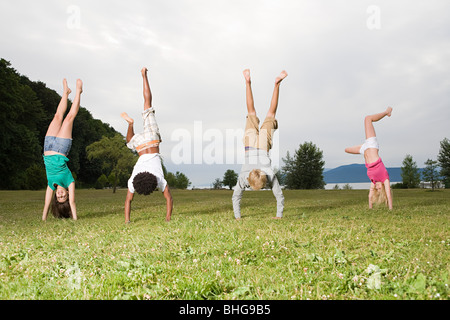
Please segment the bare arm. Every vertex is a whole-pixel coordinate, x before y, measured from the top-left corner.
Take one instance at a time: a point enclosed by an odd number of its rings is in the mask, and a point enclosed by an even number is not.
[[[390,186],[390,182],[388,178],[386,181],[385,179],[384,185],[386,193],[386,194],[388,201],[388,206],[391,211],[393,208],[393,203],[391,190]]]
[[[232,196],[232,202],[235,219],[240,219],[241,217],[240,203],[245,189],[245,186],[241,185],[242,179],[239,177]]]
[[[167,210],[166,215],[166,221],[170,221],[171,219],[172,212],[173,208],[173,199],[168,185],[167,185],[163,193],[165,198],[166,198],[166,206]]]
[[[373,204],[371,198],[372,200],[373,191],[375,187],[375,186],[372,182],[371,184],[370,189],[368,197],[369,205],[369,209],[372,209],[373,208]]]
[[[47,187],[45,197],[45,201],[42,218],[43,221],[46,221],[48,215],[48,211],[50,206],[53,194],[53,190],[48,186]]]
[[[69,186],[68,191],[69,189],[69,203],[71,208],[72,216],[73,220],[77,220],[77,213],[75,199],[75,182],[72,182]]]
[[[134,194],[132,193],[128,190],[128,191],[125,202],[125,223],[126,223],[130,222],[131,204],[132,201],[134,197]]]
[[[272,191],[277,201],[277,211],[276,218],[281,218],[283,217],[284,203],[284,198],[281,187],[276,176],[274,175],[272,183]]]

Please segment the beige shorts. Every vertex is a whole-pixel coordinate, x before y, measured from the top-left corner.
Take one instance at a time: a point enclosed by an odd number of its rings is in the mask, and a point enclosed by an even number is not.
[[[260,149],[269,151],[272,147],[272,140],[274,132],[278,129],[278,121],[274,118],[266,117],[266,118],[260,128],[259,127],[260,119],[255,115],[247,115],[246,122],[245,132],[243,141],[246,149],[251,148]]]
[[[132,138],[127,144],[128,148],[133,150],[139,152],[152,147],[158,147],[162,141],[158,125],[156,121],[155,112],[154,107],[144,110],[142,113],[144,124],[144,129],[143,133],[135,134]]]

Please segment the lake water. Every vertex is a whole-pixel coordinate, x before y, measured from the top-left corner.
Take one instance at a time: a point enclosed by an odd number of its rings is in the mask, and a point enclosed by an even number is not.
[[[370,182],[366,182],[362,183],[348,183],[348,186],[349,184],[351,188],[356,190],[359,189],[369,189],[371,184]],[[325,188],[326,190],[330,190],[334,188],[336,184],[337,185],[338,185],[341,190],[347,183],[329,183],[331,184],[326,184]],[[391,182],[391,186],[393,184],[399,183],[397,182]]]

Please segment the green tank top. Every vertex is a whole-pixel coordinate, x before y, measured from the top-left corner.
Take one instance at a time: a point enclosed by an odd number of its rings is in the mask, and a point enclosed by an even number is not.
[[[46,173],[48,182],[48,186],[53,190],[56,190],[56,184],[67,189],[72,182],[75,182],[71,172],[68,167],[66,163],[70,160],[66,157],[61,155],[51,155],[49,156],[43,156],[46,169]]]

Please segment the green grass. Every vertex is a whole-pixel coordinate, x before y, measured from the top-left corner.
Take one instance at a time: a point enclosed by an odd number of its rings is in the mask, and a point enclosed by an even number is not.
[[[78,221],[54,219],[51,214],[46,222],[41,221],[44,192],[0,191],[0,299],[72,299],[228,299],[262,299],[269,300],[312,299],[366,299],[370,300],[449,299],[449,246],[450,190],[431,191],[419,190],[395,190],[393,212],[383,208],[367,209],[367,190],[343,190],[285,191],[285,217],[281,220],[270,219],[276,214],[276,203],[271,191],[246,192],[242,201],[242,221],[234,221],[231,202],[231,191],[173,191],[174,209],[172,222],[165,222],[165,203],[162,194],[153,194],[148,197],[136,196],[133,204],[130,224],[124,224],[123,207],[126,191],[120,189],[115,195],[109,190],[77,190]]]

